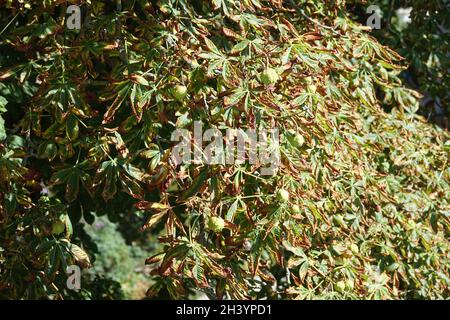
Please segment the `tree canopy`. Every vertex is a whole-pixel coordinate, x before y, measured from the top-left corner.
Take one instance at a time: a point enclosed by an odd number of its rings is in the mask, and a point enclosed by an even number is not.
[[[135,232],[150,232],[158,237],[157,251],[145,261],[152,269],[148,297],[188,298],[197,290],[213,298],[249,299],[338,298],[357,299],[448,298],[450,172],[448,165],[450,145],[448,132],[432,125],[417,114],[420,94],[404,85],[399,75],[408,65],[400,55],[371,36],[369,28],[353,20],[345,0],[329,1],[232,0],[88,1],[81,7],[81,30],[67,29],[67,6],[78,1],[23,1],[10,1],[0,8],[0,298],[72,298],[93,296],[94,284],[84,283],[80,294],[66,288],[66,267],[74,263],[86,268],[97,263],[90,258],[99,249],[82,227],[103,215],[118,225],[125,215],[145,218]],[[259,164],[244,163],[211,165],[193,162],[176,165],[170,161],[175,144],[170,137],[177,128],[193,131],[195,122],[201,122],[204,128],[279,129],[280,164],[276,175],[262,175]]]

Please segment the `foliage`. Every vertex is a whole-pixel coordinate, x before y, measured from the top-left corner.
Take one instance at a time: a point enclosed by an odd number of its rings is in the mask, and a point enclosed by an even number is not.
[[[69,243],[77,243],[92,256],[92,240],[83,230],[83,224],[93,224],[96,215],[105,215],[116,224],[126,216],[145,212],[147,220],[141,228],[158,234],[162,250],[145,261],[153,268],[149,297],[187,298],[196,288],[213,298],[252,299],[324,298],[373,299],[448,297],[449,233],[449,135],[416,115],[419,94],[401,85],[400,77],[402,57],[370,36],[367,29],[349,18],[343,1],[178,0],[142,1],[93,1],[85,9],[82,31],[65,29],[65,8],[59,0],[24,1],[1,8],[0,93],[6,103],[6,137],[0,145],[0,298],[70,297],[72,293],[65,289],[65,264],[74,263]],[[258,165],[243,164],[227,165],[171,164],[170,157],[174,144],[169,141],[175,128],[193,128],[193,121],[202,121],[206,128],[280,128],[281,167],[275,176],[262,176]],[[65,222],[65,232],[52,235],[52,226],[58,219]],[[224,227],[207,228],[212,216],[224,219]]]
[[[450,31],[448,27],[450,23],[450,1],[434,0],[430,1],[420,0],[400,0],[396,1],[378,0],[369,3],[377,5],[381,8],[383,22],[380,30],[374,30],[373,34],[380,42],[393,48],[405,58],[409,65],[401,77],[408,86],[420,91],[424,95],[423,106],[419,109],[420,113],[447,129],[449,128],[450,102],[449,90],[450,80],[449,76],[450,60],[448,56],[448,49],[450,45]],[[401,8],[411,8],[410,19],[409,23],[402,22],[396,13]],[[364,21],[367,16],[365,12],[366,4],[352,7]]]

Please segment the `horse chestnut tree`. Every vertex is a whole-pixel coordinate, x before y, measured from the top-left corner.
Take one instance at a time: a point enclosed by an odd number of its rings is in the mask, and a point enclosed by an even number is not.
[[[96,263],[88,257],[95,252],[95,245],[82,229],[101,214],[118,223],[126,215],[146,218],[134,232],[154,232],[159,240],[158,252],[147,259],[153,284],[146,294],[155,297],[189,298],[197,290],[219,299],[257,299],[332,298],[363,299],[448,298],[449,276],[449,134],[416,115],[420,94],[402,85],[398,75],[407,66],[400,55],[373,39],[368,28],[355,22],[348,15],[346,1],[212,0],[122,0],[111,8],[111,1],[88,1],[83,9],[81,30],[66,28],[66,4],[77,1],[26,1],[9,1],[0,11],[0,298],[69,299],[77,295],[66,287],[66,268],[72,261],[87,269]],[[170,160],[174,145],[170,135],[179,128],[193,131],[194,122],[201,122],[205,128],[279,129],[280,165],[274,175],[261,175],[261,164],[248,162],[210,164],[192,161],[176,165]],[[82,283],[82,291],[88,295],[94,289]]]

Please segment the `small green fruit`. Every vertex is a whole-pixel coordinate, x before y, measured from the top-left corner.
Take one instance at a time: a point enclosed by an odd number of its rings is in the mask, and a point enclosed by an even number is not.
[[[349,290],[353,290],[354,288],[354,281],[353,279],[349,279],[345,282],[346,286],[346,289]]]
[[[295,204],[295,205],[292,206],[292,212],[295,214],[299,214],[300,212],[301,211],[299,206]]]
[[[187,87],[182,85],[177,85],[173,87],[172,92],[173,97],[178,101],[183,101],[187,94]]]
[[[52,234],[54,235],[58,235],[64,232],[65,230],[65,223],[59,220],[54,223],[53,222],[52,229]]]
[[[221,232],[225,226],[225,222],[222,218],[218,217],[210,217],[208,221],[208,229],[215,232]]]
[[[284,189],[279,189],[277,192],[276,197],[279,202],[284,203],[288,202],[289,200],[289,196],[290,196],[288,191]]]
[[[276,70],[272,68],[267,68],[266,71],[265,69],[261,75],[261,80],[263,84],[268,85],[276,83],[279,79],[279,76]]]
[[[355,254],[359,252],[359,248],[358,247],[356,244],[351,244],[350,246],[350,250]]]
[[[334,287],[335,291],[340,292],[338,293],[342,293],[344,292],[346,287],[346,283],[343,281],[337,281],[339,282],[335,283]]]
[[[301,134],[296,134],[294,138],[294,141],[293,141],[296,147],[301,147],[305,143],[305,139],[304,138]]]
[[[324,205],[324,209],[327,211],[333,211],[334,207],[333,203],[331,203],[333,202],[328,200],[326,201],[325,201]]]

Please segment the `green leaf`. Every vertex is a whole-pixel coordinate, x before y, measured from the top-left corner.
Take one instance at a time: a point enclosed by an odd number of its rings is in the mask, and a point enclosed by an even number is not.
[[[283,244],[284,248],[291,252],[297,256],[301,257],[306,258],[306,256],[302,248],[292,246],[287,240],[283,240]]]
[[[0,113],[6,112],[7,111],[6,106],[8,103],[8,101],[2,96],[0,96]]]
[[[1,115],[0,116],[0,141],[4,140],[7,137],[5,127],[5,122]]]
[[[37,157],[41,159],[46,159],[53,160],[56,156],[58,152],[58,149],[55,143],[51,141],[44,141],[38,148],[37,153]]]
[[[224,104],[228,107],[230,107],[236,104],[243,99],[245,95],[246,97],[247,92],[238,90],[238,91],[235,92],[230,96],[225,97],[224,102]]]
[[[78,195],[79,191],[79,185],[81,181],[86,190],[91,194],[91,190],[92,184],[90,176],[87,171],[89,164],[86,160],[85,162],[80,163],[68,168],[62,169],[54,173],[51,179],[52,183],[55,185],[66,183],[66,191],[65,195],[66,199],[69,203],[75,201]]]
[[[226,220],[227,220],[231,222],[233,221],[235,213],[236,213],[238,207],[239,199],[236,199],[232,204],[227,212],[226,216]]]
[[[66,133],[69,140],[73,141],[77,139],[79,134],[79,123],[78,119],[74,114],[70,114],[67,119],[66,124]]]
[[[208,167],[204,167],[201,171],[196,178],[194,178],[193,182],[190,187],[183,192],[180,198],[180,201],[183,201],[193,196],[198,193],[198,192],[208,178],[209,176],[209,169]]]
[[[208,49],[214,53],[221,56],[221,53],[216,46],[211,40],[206,37],[204,37],[204,40]]]
[[[134,80],[138,83],[145,86],[149,86],[149,83],[143,76],[135,74],[133,76],[133,80]]]
[[[243,51],[249,45],[250,41],[248,40],[244,40],[238,43],[232,48],[231,53],[234,54]]]

